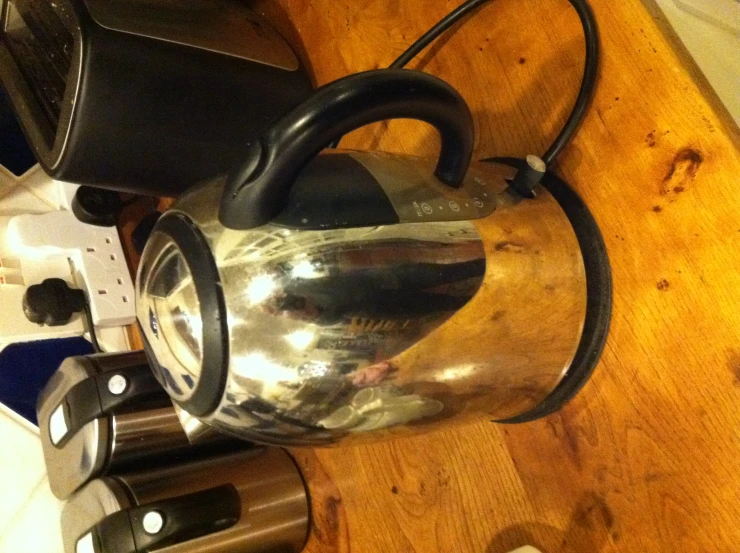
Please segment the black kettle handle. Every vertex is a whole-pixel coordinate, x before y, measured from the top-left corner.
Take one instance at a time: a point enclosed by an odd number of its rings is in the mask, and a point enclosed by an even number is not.
[[[307,100],[278,121],[257,141],[249,145],[246,162],[228,178],[221,201],[219,217],[224,226],[234,229],[255,228],[268,222],[280,212],[287,202],[289,191],[303,167],[334,139],[363,126],[386,119],[401,118],[417,119],[433,125],[441,135],[441,151],[435,174],[440,181],[455,188],[461,185],[472,157],[474,140],[472,116],[466,103],[455,89],[440,79],[429,74],[409,70],[383,69],[358,73],[333,82],[320,88]]]

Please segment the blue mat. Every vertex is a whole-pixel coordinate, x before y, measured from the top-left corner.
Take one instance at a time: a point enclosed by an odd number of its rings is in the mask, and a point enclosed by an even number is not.
[[[0,352],[0,402],[32,423],[37,426],[36,409],[37,396],[66,357],[93,353],[92,345],[83,338],[58,339],[12,344]]]

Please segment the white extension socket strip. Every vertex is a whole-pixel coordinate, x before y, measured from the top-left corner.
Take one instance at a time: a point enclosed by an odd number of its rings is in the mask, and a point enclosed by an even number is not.
[[[70,211],[53,211],[42,215],[28,214],[16,216],[9,220],[6,238],[14,254],[21,259],[69,259],[86,284],[94,325],[100,327],[123,326],[135,322],[134,289],[128,270],[123,250],[115,227],[103,228],[82,223]]]
[[[0,304],[3,314],[0,318],[0,349],[11,343],[80,336],[85,332],[84,316],[77,313],[67,325],[52,327],[36,325],[27,320],[22,310],[22,300],[26,287],[54,277],[63,279],[72,287],[83,287],[91,302],[91,310],[97,329],[98,340],[106,351],[120,351],[129,349],[126,329],[120,326],[134,321],[133,287],[116,229],[90,226],[79,223],[69,211],[77,186],[53,180],[37,165],[18,178],[0,165]],[[51,224],[52,218],[42,219],[48,215],[74,220],[73,224]],[[104,290],[120,292],[117,302],[112,295],[97,293]],[[96,252],[86,252],[92,244],[98,244]],[[43,242],[39,245],[38,236],[44,236]],[[28,226],[32,227],[28,233],[24,229]]]

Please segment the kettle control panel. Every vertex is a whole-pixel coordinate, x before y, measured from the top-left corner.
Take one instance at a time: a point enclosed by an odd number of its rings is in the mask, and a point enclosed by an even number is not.
[[[353,152],[348,154],[362,165],[375,179],[387,195],[399,219],[402,223],[470,220],[486,217],[496,209],[497,199],[508,187],[507,178],[513,177],[514,169],[497,164],[471,164],[462,187],[456,189],[445,185],[434,176],[436,161],[431,159],[376,152]]]
[[[271,222],[278,226],[307,230],[368,227],[417,222],[447,222],[473,220],[489,216],[501,201],[510,201],[507,179],[514,177],[515,170],[507,165],[488,163],[471,164],[462,187],[456,189],[446,185],[434,176],[436,162],[430,159],[392,154],[343,150],[317,156],[302,171],[291,189],[287,205]]]

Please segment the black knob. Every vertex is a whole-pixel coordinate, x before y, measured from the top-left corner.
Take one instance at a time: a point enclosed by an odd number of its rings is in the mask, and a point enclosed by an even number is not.
[[[124,207],[121,197],[117,192],[86,186],[80,186],[76,192],[71,205],[73,213],[78,220],[84,223],[97,226],[109,227],[115,225]]]

